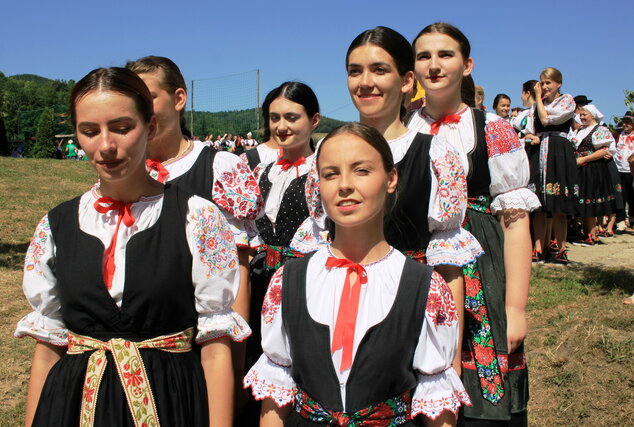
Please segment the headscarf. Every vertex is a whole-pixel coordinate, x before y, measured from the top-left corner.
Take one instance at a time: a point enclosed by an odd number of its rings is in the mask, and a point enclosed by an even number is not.
[[[594,104],[588,104],[583,107],[581,107],[589,112],[590,112],[597,122],[597,123],[601,123],[604,116],[597,108]]]

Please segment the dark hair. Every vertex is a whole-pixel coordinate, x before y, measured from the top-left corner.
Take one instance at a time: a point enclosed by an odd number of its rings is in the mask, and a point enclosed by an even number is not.
[[[169,58],[156,56],[147,56],[134,61],[128,61],[125,67],[131,70],[137,74],[152,73],[162,70],[162,75],[160,81],[160,85],[170,94],[174,93],[177,89],[182,89],[187,93],[187,87],[183,76],[177,65]],[[185,108],[180,111],[180,122],[181,132],[191,139],[192,135],[186,125]]]
[[[282,84],[268,93],[266,97],[262,108],[265,122],[265,136],[270,137],[270,128],[268,124],[270,117],[270,106],[273,101],[279,97],[283,97],[291,101],[299,104],[303,106],[309,118],[312,118],[320,112],[319,104],[316,96],[312,89],[307,85],[303,83],[295,81],[287,81]],[[314,142],[311,137],[310,145],[314,151]]]
[[[367,30],[358,35],[351,43],[346,54],[346,68],[348,67],[349,57],[352,51],[358,47],[368,44],[373,44],[383,49],[393,58],[400,76],[404,76],[411,71],[413,72],[415,63],[411,48],[406,38],[396,31],[390,28],[382,26],[375,27],[377,28]],[[400,115],[402,121],[407,112],[405,107],[401,104]],[[403,97],[408,96],[406,93]]]
[[[511,99],[508,95],[501,93],[495,96],[493,103],[493,109],[495,110],[497,107],[500,101],[504,99],[508,99],[510,104]]]
[[[392,153],[388,143],[381,133],[374,128],[367,125],[356,122],[350,122],[339,126],[332,130],[322,141],[316,155],[316,162],[319,163],[319,157],[322,148],[328,140],[336,136],[344,134],[352,134],[362,139],[375,149],[380,155],[383,163],[384,169],[387,173],[391,172],[394,167],[394,162]]]
[[[466,36],[456,27],[450,24],[443,22],[437,22],[427,26],[422,30],[418,34],[412,42],[412,48],[415,48],[415,46],[417,39],[426,34],[434,33],[438,33],[446,35],[457,41],[460,46],[460,50],[464,60],[469,59],[471,48],[470,43]]]
[[[475,91],[475,85],[472,75],[467,75],[469,76],[463,78],[461,84],[461,96],[462,102],[472,108],[476,108],[475,98],[476,89]]]
[[[95,69],[90,72],[74,85],[70,95],[70,105],[71,121],[74,128],[76,125],[76,104],[84,97],[91,92],[96,91],[110,91],[115,92],[130,98],[133,100],[138,111],[145,122],[149,123],[153,115],[153,101],[149,90],[143,81],[133,72],[127,69],[118,67],[113,67],[109,68],[101,68]]]
[[[539,81],[535,80],[529,80],[525,82],[524,82],[522,86],[522,91],[525,92],[529,92],[531,97],[534,99],[536,98],[535,90],[534,87],[537,82]]]

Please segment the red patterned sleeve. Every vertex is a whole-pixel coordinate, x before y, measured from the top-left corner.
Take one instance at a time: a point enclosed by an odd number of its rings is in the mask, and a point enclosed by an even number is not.
[[[458,321],[455,303],[452,296],[451,291],[442,276],[438,273],[433,271],[426,306],[426,311],[428,318],[432,320],[435,325],[440,325],[449,326]]]

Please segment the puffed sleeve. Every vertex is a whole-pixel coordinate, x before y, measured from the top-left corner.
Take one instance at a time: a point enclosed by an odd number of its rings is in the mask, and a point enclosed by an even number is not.
[[[491,180],[489,189],[492,197],[491,209],[494,214],[506,209],[519,209],[531,212],[541,206],[536,195],[527,188],[529,180],[529,168],[528,159],[523,146],[511,125],[504,120],[496,116],[487,114],[487,119],[492,118],[486,125],[485,131],[488,155],[488,163]]]
[[[189,199],[186,227],[188,243],[192,256],[192,272],[196,309],[198,316],[196,342],[201,343],[227,335],[234,341],[243,341],[252,333],[246,321],[231,309],[239,288],[239,274],[236,248],[226,220],[218,208],[210,202],[196,195]]]
[[[413,366],[417,376],[417,384],[412,397],[412,417],[421,414],[432,419],[437,418],[443,411],[448,410],[456,414],[461,405],[471,405],[469,397],[457,373],[452,366],[459,338],[459,325],[455,305],[450,291],[446,283],[438,273],[434,272],[432,276],[425,312],[425,320],[413,360]]]
[[[283,266],[274,273],[269,284],[262,308],[261,328],[263,353],[255,364],[249,371],[243,380],[244,388],[250,388],[255,399],[260,400],[271,398],[280,407],[292,402],[296,391],[296,387],[290,373],[291,361],[288,338],[283,325],[281,312],[283,272]]]
[[[547,120],[544,126],[551,125],[558,125],[566,122],[574,117],[575,113],[576,104],[573,97],[567,93],[555,99],[552,103],[544,106],[548,115]]]
[[[319,189],[319,175],[316,160],[316,156],[312,156],[310,169],[307,174],[305,185],[306,202],[309,210],[309,215],[302,223],[295,233],[289,245],[291,249],[304,253],[309,253],[315,251],[324,245],[328,243],[328,233],[326,229],[326,215],[322,205],[322,201]]]
[[[429,229],[432,233],[426,252],[427,263],[432,266],[436,265],[447,264],[462,266],[475,261],[483,252],[482,248],[473,235],[461,227],[464,220],[467,204],[467,183],[463,167],[459,157],[455,150],[444,137],[435,136],[430,149],[431,187],[428,212],[428,219]]]
[[[604,148],[613,149],[616,147],[610,147],[614,145],[614,139],[609,129],[604,126],[598,126],[596,130],[592,133],[592,144],[595,149]],[[611,151],[613,155],[615,153]]]
[[[256,178],[250,170],[247,163],[232,153],[220,151],[216,154],[213,164],[214,179],[212,193],[212,199],[221,210],[228,222],[234,236],[234,241],[238,247],[249,247],[253,236],[252,232],[255,228],[252,222],[262,214],[264,205]]]
[[[38,224],[26,254],[25,261],[23,283],[23,291],[33,311],[22,318],[18,323],[14,336],[18,338],[29,336],[39,341],[58,346],[67,346],[67,330],[62,319],[61,307],[56,286],[55,267],[55,258],[56,250],[47,215]]]

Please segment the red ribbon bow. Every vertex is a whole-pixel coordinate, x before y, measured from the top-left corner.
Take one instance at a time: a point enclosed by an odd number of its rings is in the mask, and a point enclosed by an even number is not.
[[[342,372],[350,368],[352,364],[352,357],[354,341],[354,335],[359,305],[361,285],[367,283],[367,274],[363,266],[352,262],[346,259],[342,259],[334,257],[329,257],[326,262],[326,268],[347,268],[346,276],[341,296],[340,301],[331,348],[332,353],[343,347],[340,371]],[[356,279],[352,285],[350,279],[352,271],[356,273]]]
[[[457,123],[461,120],[461,115],[457,114],[454,113],[443,117],[440,119],[436,121],[431,124],[431,129],[430,133],[433,135],[437,134],[440,128],[441,124],[446,123]]]
[[[153,170],[158,173],[157,180],[158,182],[163,183],[165,182],[165,178],[169,175],[169,172],[163,165],[160,161],[153,159],[146,159],[146,166],[149,170]]]
[[[276,163],[276,164],[281,166],[282,170],[285,171],[291,168],[291,167],[295,167],[296,169],[296,175],[299,176],[299,174],[298,167],[304,163],[305,163],[306,159],[303,156],[294,162],[293,162],[288,159],[284,158],[280,158]]]
[[[107,289],[110,290],[112,286],[112,281],[114,276],[115,266],[114,256],[119,228],[122,221],[127,227],[131,227],[135,221],[130,209],[132,203],[126,203],[115,200],[108,197],[101,197],[94,203],[94,207],[97,212],[104,214],[112,210],[118,211],[118,219],[113,237],[109,246],[104,253],[103,278]]]

